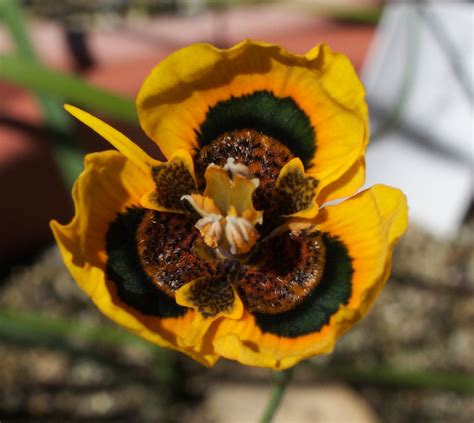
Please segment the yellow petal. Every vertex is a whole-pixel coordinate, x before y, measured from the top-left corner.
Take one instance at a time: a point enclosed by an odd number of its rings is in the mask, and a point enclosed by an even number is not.
[[[365,182],[365,160],[363,156],[352,165],[350,169],[336,180],[326,185],[319,185],[317,189],[317,203],[320,205],[333,200],[349,197],[355,194]]]
[[[72,221],[66,225],[62,225],[55,221],[51,221],[51,226],[65,264],[78,284],[104,314],[112,320],[126,329],[158,345],[180,350],[206,365],[212,365],[218,358],[210,341],[203,342],[197,349],[184,346],[182,341],[192,323],[192,312],[182,312],[178,317],[161,317],[157,315],[146,314],[124,302],[118,293],[116,282],[110,278],[107,269],[108,256],[106,252],[106,238],[112,222],[116,221],[118,214],[126,214],[128,209],[139,206],[139,200],[145,192],[152,188],[153,182],[131,161],[115,150],[87,155],[85,159],[85,169],[74,186],[73,195],[76,212]]]
[[[233,288],[226,280],[221,280],[210,278],[200,278],[189,283],[180,288],[176,293],[176,299],[177,303],[183,306],[195,309],[196,312],[191,327],[189,327],[184,339],[184,343],[189,346],[200,346],[213,323],[221,318],[225,318],[231,320],[240,319],[243,313],[243,304]]]
[[[196,44],[175,52],[157,66],[145,81],[137,98],[137,107],[141,125],[150,137],[157,143],[168,158],[176,149],[185,148],[191,152],[224,132],[247,127],[265,132],[285,143],[301,158],[308,172],[319,181],[321,189],[343,175],[363,153],[368,141],[368,121],[364,90],[349,60],[343,55],[334,53],[325,45],[317,46],[305,55],[293,55],[274,45],[246,41],[228,49],[218,49],[206,44]],[[208,121],[216,107],[221,107],[212,122]],[[257,93],[268,93],[257,98],[251,96]],[[212,139],[204,139],[204,132],[209,133]],[[270,104],[272,113],[263,113]],[[248,107],[246,99],[250,99],[253,107]],[[292,137],[297,132],[303,136]],[[239,121],[232,122],[232,115]]]
[[[213,341],[215,351],[223,357],[237,361],[245,365],[283,370],[297,364],[301,361],[316,354],[328,354],[332,351],[335,341],[335,332],[324,328],[317,335],[313,335],[310,340],[297,338],[295,339],[283,338],[267,333],[263,333],[256,324],[253,316],[246,312],[241,320],[237,322],[225,320],[220,325]],[[311,347],[311,352],[306,351]]]
[[[300,306],[289,312],[278,315],[266,315],[245,313],[239,321],[224,320],[218,327],[213,343],[216,351],[224,357],[236,360],[244,364],[281,369],[293,366],[298,362],[314,355],[331,353],[337,340],[367,313],[390,274],[391,248],[407,227],[407,207],[404,195],[394,188],[378,185],[340,204],[322,209],[316,221],[326,240],[327,257],[323,277],[312,297]]]
[[[354,319],[358,320],[367,312],[375,299],[376,295],[384,285],[390,269],[392,247],[406,229],[408,224],[408,210],[405,196],[400,190],[382,185],[376,185],[339,204],[325,208],[319,226],[322,230],[342,240],[347,247],[354,266],[353,288],[350,300],[346,309],[355,313]]]

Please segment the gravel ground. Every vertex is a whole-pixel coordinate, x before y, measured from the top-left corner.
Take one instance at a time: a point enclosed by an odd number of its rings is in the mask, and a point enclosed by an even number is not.
[[[78,342],[70,352],[64,352],[57,344],[38,346],[2,340],[0,345],[0,417],[2,421],[103,421],[120,421],[130,419],[140,422],[164,421],[168,417],[175,421],[207,421],[203,409],[207,393],[215,383],[243,383],[267,386],[271,376],[269,371],[244,367],[230,361],[221,361],[210,371],[182,356],[168,356],[175,364],[179,375],[172,386],[162,384],[159,377],[147,371],[154,365],[155,355],[148,349],[133,345],[119,348],[93,343]],[[437,241],[413,226],[395,250],[393,275],[368,317],[341,340],[334,354],[312,360],[319,365],[371,368],[375,366],[387,366],[406,371],[446,371],[473,375],[474,324],[474,216],[464,226],[459,237],[451,243]],[[84,324],[112,326],[97,310],[71,280],[60,259],[57,249],[53,247],[44,252],[32,266],[16,268],[3,284],[0,293],[0,309],[34,312],[53,317],[65,317]],[[351,385],[371,406],[382,422],[471,422],[474,415],[474,402],[472,396],[447,390],[417,389],[387,384],[381,387],[363,379]],[[294,385],[314,387],[329,381],[319,373],[300,368],[296,373]]]

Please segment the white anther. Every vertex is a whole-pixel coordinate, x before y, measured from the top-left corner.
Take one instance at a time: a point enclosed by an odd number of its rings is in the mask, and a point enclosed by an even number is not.
[[[222,220],[223,219],[221,215],[213,214],[209,214],[205,217],[199,219],[195,225],[202,235],[206,244],[213,248],[217,248],[221,243],[223,235]]]
[[[203,217],[198,220],[195,226],[200,232],[206,245],[224,251],[229,247],[228,255],[242,255],[248,253],[255,244],[260,235],[254,225],[262,222],[262,213],[255,210],[249,202],[248,196],[252,194],[254,190],[248,186],[248,180],[257,188],[260,179],[254,178],[247,166],[240,164],[236,164],[234,158],[227,158],[227,164],[222,168],[227,173],[219,173],[229,189],[222,192],[214,192],[214,198],[199,194],[183,195],[180,200],[185,200]],[[236,216],[239,204],[232,204],[233,200],[223,201],[227,205],[220,210],[214,202],[227,196],[245,202],[247,210],[240,210],[238,214],[245,214],[248,218]],[[214,163],[208,168],[217,167]],[[241,181],[243,177],[247,181]]]
[[[248,252],[253,246],[259,236],[254,226],[245,218],[233,216],[228,216],[226,219],[225,232],[226,238],[230,248],[230,252],[235,255]]]

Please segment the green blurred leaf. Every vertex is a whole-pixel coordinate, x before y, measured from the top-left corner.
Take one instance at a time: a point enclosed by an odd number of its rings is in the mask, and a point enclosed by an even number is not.
[[[119,119],[136,124],[138,123],[134,101],[127,97],[115,94],[103,89],[94,86],[77,77],[54,70],[49,69],[37,63],[32,63],[28,60],[21,57],[8,55],[0,55],[0,78],[25,88],[41,93],[46,93],[52,96],[65,99],[76,106],[87,108],[88,111],[95,110]]]
[[[35,52],[25,27],[22,14],[21,9],[17,0],[0,1],[0,16],[8,27],[11,35],[16,46],[17,51],[24,57],[28,58],[34,61],[38,60]]]
[[[119,363],[113,362],[106,356],[100,353],[98,346],[120,348],[131,346],[150,351],[153,355],[153,367],[151,371],[165,384],[173,383],[175,377],[173,363],[174,359],[172,353],[140,338],[117,327],[102,325],[87,325],[74,320],[57,317],[49,317],[32,313],[28,313],[9,310],[0,310],[0,342],[9,343],[31,347],[43,347],[62,352],[74,357],[84,357],[112,367],[119,367]]]
[[[44,94],[38,94],[37,97],[43,111],[47,126],[54,130],[54,136],[52,137],[55,142],[54,155],[64,181],[68,187],[72,186],[74,181],[82,170],[83,153],[74,145],[71,133],[71,120],[63,110],[61,102]],[[33,63],[41,63],[35,52],[27,31],[20,6],[17,0],[0,2],[0,17],[2,17],[8,28],[11,36],[16,46],[17,55],[27,61]]]
[[[368,6],[364,7],[360,6],[361,7],[353,7],[355,8],[345,7],[335,8],[328,11],[328,16],[338,21],[350,24],[371,25],[376,25],[380,20],[383,11],[382,7],[378,6]]]
[[[444,390],[467,394],[474,394],[474,375],[470,375],[456,372],[427,371],[410,371],[384,366],[369,367],[364,369],[348,365],[331,364],[324,366],[318,365],[311,361],[308,361],[304,363],[310,366],[319,374],[332,378],[337,378],[351,383],[417,389]]]
[[[7,337],[11,339],[37,341],[41,343],[44,341],[65,342],[73,340],[77,341],[96,342],[106,345],[121,346],[133,344],[148,349],[156,349],[154,345],[118,328],[98,325],[88,325],[72,320],[56,317],[49,317],[40,315],[33,313],[27,313],[9,310],[0,310],[0,335],[2,338]]]

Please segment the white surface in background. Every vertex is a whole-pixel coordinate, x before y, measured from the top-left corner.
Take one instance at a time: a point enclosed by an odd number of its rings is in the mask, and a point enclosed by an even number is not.
[[[429,25],[421,18],[413,4],[399,4],[388,7],[383,19],[374,45],[363,70],[363,76],[370,99],[376,104],[389,109],[398,99],[407,67],[414,66],[411,89],[400,119],[422,131],[432,139],[433,143],[439,143],[459,154],[465,155],[474,161],[473,140],[473,130],[474,110],[465,89],[453,73],[452,66]],[[449,51],[455,56],[473,91],[474,71],[474,3],[441,3],[424,5],[426,19],[431,16],[441,25],[446,36],[451,44],[455,46],[456,51]],[[409,43],[418,43],[415,56],[408,64],[408,47]]]
[[[401,124],[423,135],[424,146],[400,132],[384,137],[369,147],[367,171],[369,184],[381,182],[402,188],[408,196],[412,220],[441,237],[455,237],[474,194],[474,142],[473,138],[474,110],[466,90],[453,73],[452,66],[429,26],[422,20],[414,5],[405,3],[387,6],[375,41],[363,72],[369,103],[390,111],[399,99],[407,67],[413,66],[412,83],[400,117]],[[437,3],[423,5],[426,16],[434,16],[455,49],[449,52],[456,56],[472,92],[474,77],[474,38],[473,33],[474,3]],[[417,38],[419,43],[415,50],[414,61],[408,58]],[[376,129],[381,120],[371,121],[371,127]],[[372,119],[376,116],[372,109]]]
[[[410,221],[416,222],[425,229],[437,236],[443,238],[449,238],[454,236],[463,219],[471,200],[472,185],[471,180],[471,167],[440,156],[414,144],[398,134],[393,134],[372,145],[366,156],[367,166],[366,188],[379,182],[399,188],[404,192],[408,199]]]

